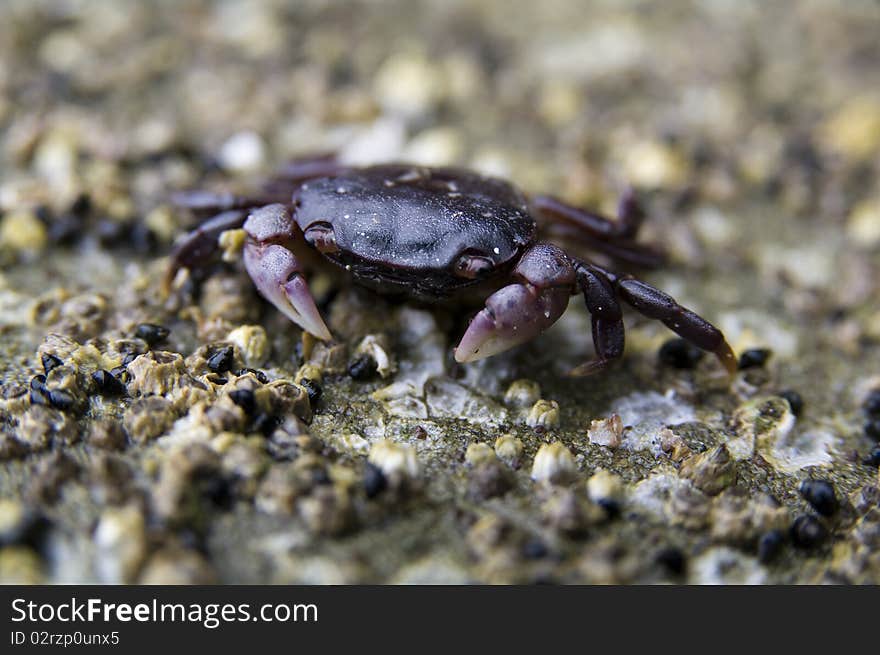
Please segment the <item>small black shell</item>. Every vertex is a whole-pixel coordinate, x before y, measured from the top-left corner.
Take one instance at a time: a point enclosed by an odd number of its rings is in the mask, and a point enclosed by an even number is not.
[[[385,282],[403,280],[420,283],[442,296],[449,286],[462,286],[473,282],[452,276],[452,270],[459,257],[466,252],[485,257],[492,261],[497,269],[514,260],[535,237],[536,225],[523,195],[507,182],[466,171],[448,168],[429,168],[399,165],[383,165],[348,170],[339,175],[308,181],[294,194],[295,220],[303,231],[317,223],[325,223],[333,229],[339,252],[326,255],[329,259],[350,269],[356,277]]]

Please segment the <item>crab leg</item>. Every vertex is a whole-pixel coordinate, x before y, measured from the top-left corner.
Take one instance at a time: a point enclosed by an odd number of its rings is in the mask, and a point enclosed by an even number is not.
[[[553,220],[569,224],[605,240],[631,239],[635,237],[646,216],[633,191],[629,189],[622,195],[618,205],[617,220],[613,220],[588,210],[571,206],[552,196],[542,195],[535,196],[532,200],[532,205],[539,213]]]
[[[582,290],[586,304],[591,316],[592,332],[596,359],[576,367],[569,373],[573,376],[584,376],[600,371],[613,361],[621,357],[624,349],[625,339],[622,312],[611,283],[606,276],[594,267],[582,264],[577,266],[578,285]]]
[[[720,363],[733,375],[737,369],[737,358],[721,332],[713,325],[692,311],[680,305],[669,295],[642,281],[626,276],[614,281],[622,299],[645,316],[659,320],[683,338],[700,348],[715,354]]]
[[[471,362],[496,354],[532,339],[554,324],[565,310],[575,282],[574,270],[564,253],[557,247],[547,244],[537,244],[523,255],[513,272],[513,277],[521,281],[499,289],[486,300],[485,307],[473,318],[455,351],[455,357],[458,362]]]
[[[211,261],[217,250],[217,239],[222,232],[240,227],[246,219],[246,212],[239,210],[231,210],[223,212],[204,222],[196,229],[186,235],[176,246],[171,254],[165,281],[166,288],[168,287],[179,269],[186,267],[192,270],[203,268]]]
[[[273,204],[255,210],[243,225],[248,237],[243,256],[245,267],[261,294],[290,319],[308,332],[325,341],[333,338],[323,320],[310,292],[300,263],[294,254],[282,243],[289,244],[294,243],[298,230],[287,207],[280,204]]]

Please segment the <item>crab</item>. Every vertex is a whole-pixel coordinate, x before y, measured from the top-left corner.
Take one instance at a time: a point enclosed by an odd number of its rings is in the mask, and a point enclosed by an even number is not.
[[[183,267],[203,271],[218,248],[218,237],[223,231],[244,227],[243,264],[261,294],[289,319],[321,341],[333,338],[310,292],[307,277],[317,258],[328,261],[355,281],[380,293],[401,295],[429,303],[484,300],[484,307],[471,319],[453,354],[461,364],[495,355],[537,337],[562,317],[571,296],[582,292],[591,320],[595,358],[570,370],[576,377],[600,371],[623,355],[625,338],[621,302],[648,317],[662,322],[688,342],[715,355],[731,375],[737,368],[736,358],[720,330],[664,292],[628,274],[615,273],[600,264],[562,249],[554,240],[587,247],[614,260],[645,267],[660,263],[659,252],[634,241],[645,214],[631,191],[622,195],[616,220],[565,203],[549,195],[528,196],[504,180],[461,169],[400,164],[346,166],[330,155],[291,162],[252,196],[189,190],[175,195],[174,203],[210,218],[181,240],[170,257],[169,280]]]

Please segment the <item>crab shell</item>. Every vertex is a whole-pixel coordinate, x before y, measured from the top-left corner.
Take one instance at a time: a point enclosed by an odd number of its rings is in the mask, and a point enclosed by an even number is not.
[[[293,196],[293,218],[303,232],[322,226],[331,228],[337,250],[323,253],[331,261],[345,268],[360,282],[384,293],[400,291],[424,300],[439,300],[452,295],[461,288],[474,285],[477,280],[456,274],[456,265],[463,257],[478,258],[488,264],[484,275],[508,269],[535,239],[537,231],[536,222],[529,212],[526,197],[506,181],[456,169],[388,165],[349,170],[335,176],[316,179],[303,184]]]

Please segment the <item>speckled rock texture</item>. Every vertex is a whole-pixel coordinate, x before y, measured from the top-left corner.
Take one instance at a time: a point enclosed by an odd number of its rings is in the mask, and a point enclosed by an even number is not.
[[[313,1],[135,2],[6,0],[0,14],[0,581],[132,583],[880,583],[880,70],[880,5],[867,2],[512,2]],[[164,285],[171,245],[199,221],[170,204],[172,193],[190,188],[246,193],[292,158],[330,150],[354,165],[396,161],[462,165],[511,180],[527,193],[548,192],[610,214],[623,191],[632,186],[648,210],[641,239],[667,251],[666,265],[639,274],[719,326],[741,358],[740,369],[731,380],[713,359],[676,342],[665,326],[628,313],[626,354],[617,366],[591,377],[570,380],[564,373],[592,356],[589,318],[578,296],[560,322],[535,341],[479,363],[456,365],[450,353],[474,308],[431,309],[354,287],[342,276],[316,272],[308,282],[337,341],[317,344],[257,295],[241,264],[241,232],[222,234],[217,264],[203,275],[185,270]]]

